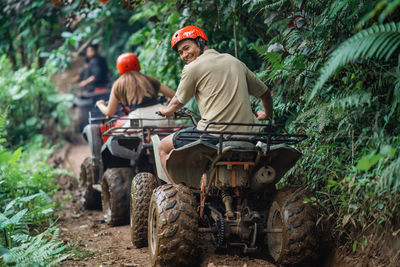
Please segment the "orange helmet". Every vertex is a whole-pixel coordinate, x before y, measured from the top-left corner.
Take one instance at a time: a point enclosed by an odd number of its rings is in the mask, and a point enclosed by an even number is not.
[[[123,53],[118,57],[116,62],[117,68],[119,72],[121,75],[129,71],[137,71],[141,70],[139,61],[137,57],[134,53]]]
[[[202,31],[199,27],[193,26],[187,26],[185,27],[180,29],[173,34],[171,41],[171,47],[176,50],[176,47],[175,47],[177,43],[185,39],[195,39],[199,37],[203,38],[206,41],[208,41],[208,39],[203,30]]]

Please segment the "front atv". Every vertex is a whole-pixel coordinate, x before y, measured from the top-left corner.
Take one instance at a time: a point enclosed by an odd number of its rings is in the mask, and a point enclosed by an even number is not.
[[[159,187],[153,192],[148,220],[149,249],[153,265],[168,266],[185,265],[195,262],[197,233],[202,232],[209,233],[215,250],[229,252],[233,251],[245,253],[260,251],[262,247],[266,247],[273,259],[279,264],[297,265],[314,258],[318,244],[315,234],[315,212],[310,205],[303,203],[306,194],[302,191],[295,191],[288,189],[276,191],[275,185],[289,169],[293,167],[302,154],[290,146],[305,140],[306,136],[289,134],[276,125],[246,124],[235,124],[245,126],[258,126],[262,128],[261,132],[243,132],[213,131],[204,130],[200,139],[196,140],[182,133],[175,138],[194,141],[185,146],[171,151],[167,160],[167,169],[172,178],[177,184]],[[157,171],[162,181],[169,183],[160,165],[157,163]],[[158,142],[153,142],[156,147]]]

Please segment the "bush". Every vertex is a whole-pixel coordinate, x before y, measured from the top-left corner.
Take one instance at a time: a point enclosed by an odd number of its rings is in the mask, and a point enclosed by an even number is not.
[[[57,171],[47,164],[46,161],[51,151],[50,149],[39,149],[42,145],[41,138],[34,138],[34,144],[30,143],[27,145],[32,149],[24,149],[20,147],[13,151],[5,148],[5,139],[0,139],[0,255],[0,261],[6,265],[31,266],[44,266],[53,265],[70,255],[63,255],[65,247],[63,243],[57,240],[58,233],[58,229],[53,226],[54,222],[52,216],[57,203],[52,202],[50,197],[55,191],[57,187],[54,183],[54,177]],[[0,134],[2,133],[6,119],[5,113],[0,117]],[[42,232],[40,230],[48,227],[48,229]]]
[[[15,71],[12,70],[11,65],[7,58],[3,54],[0,58],[0,112],[8,111],[8,116],[5,123],[4,134],[6,135],[10,145],[16,145],[24,143],[35,135],[43,132],[45,128],[50,129],[54,134],[61,133],[64,127],[70,125],[67,109],[71,106],[71,102],[74,96],[67,94],[58,94],[52,85],[50,79],[55,70],[48,66],[41,68],[34,67],[30,69],[25,67]]]

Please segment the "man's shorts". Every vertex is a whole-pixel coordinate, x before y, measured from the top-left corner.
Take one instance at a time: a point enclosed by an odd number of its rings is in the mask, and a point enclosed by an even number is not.
[[[188,127],[174,133],[173,138],[173,145],[175,149],[178,148],[182,147],[199,139],[202,134],[204,134],[204,133],[197,130],[195,126],[191,127]],[[216,145],[218,142],[218,140],[208,140],[207,142],[211,144]],[[185,139],[186,140],[178,139],[176,138],[178,134],[178,133],[182,133],[179,135]]]

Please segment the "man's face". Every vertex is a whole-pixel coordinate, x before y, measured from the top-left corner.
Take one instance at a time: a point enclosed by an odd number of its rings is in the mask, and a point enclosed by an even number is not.
[[[187,40],[183,40],[177,44],[177,50],[179,54],[181,59],[187,64],[191,63],[193,61],[199,56],[200,56],[200,49],[196,43],[196,42],[190,39],[185,39]]]
[[[96,50],[91,47],[88,47],[86,51],[86,56],[89,58],[91,58],[95,56],[96,54]]]

